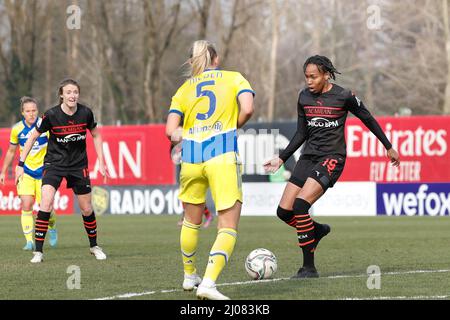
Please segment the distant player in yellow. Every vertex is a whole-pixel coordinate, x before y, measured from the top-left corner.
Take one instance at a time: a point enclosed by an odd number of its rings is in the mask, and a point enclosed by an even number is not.
[[[173,96],[166,125],[166,134],[173,143],[182,142],[182,158],[180,178],[180,192],[179,199],[183,202],[185,209],[185,217],[181,230],[180,241],[184,270],[183,290],[190,291],[198,286],[196,295],[199,299],[226,300],[230,299],[216,290],[216,281],[231,256],[236,242],[237,228],[241,212],[242,200],[241,167],[237,147],[237,129],[243,126],[250,118],[253,113],[253,103],[254,93],[248,81],[238,72],[219,70],[219,57],[214,46],[205,40],[195,41],[191,50],[191,55],[188,61],[191,68],[189,77]],[[206,201],[206,193],[209,186],[218,214],[218,233],[209,255],[208,264],[203,279],[198,276],[196,266],[196,255],[199,232]],[[176,129],[184,118],[182,132]]]
[[[25,173],[17,185],[17,191],[21,201],[21,222],[24,235],[26,239],[26,246],[22,249],[30,251],[34,250],[33,235],[33,228],[34,224],[33,217],[33,206],[35,202],[40,203],[41,197],[41,187],[44,156],[47,150],[48,132],[39,137],[26,160],[24,167]],[[31,131],[41,119],[38,116],[38,107],[35,99],[28,97],[23,97],[21,100],[21,111],[23,119],[12,127],[10,138],[10,145],[4,161],[0,176],[0,183],[5,184],[6,170],[11,164],[13,160],[18,146],[20,146],[20,152],[22,152],[23,147]],[[57,234],[54,211],[49,222],[50,244],[54,248],[57,244]]]

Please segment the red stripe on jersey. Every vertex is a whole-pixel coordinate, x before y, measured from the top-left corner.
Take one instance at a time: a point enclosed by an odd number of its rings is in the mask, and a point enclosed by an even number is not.
[[[332,118],[339,118],[343,116],[343,114],[341,115],[332,115],[316,114],[312,114],[308,113],[305,115],[311,117],[315,117]]]
[[[65,132],[61,132],[63,133],[56,132],[53,130],[51,130],[52,134],[59,135],[65,135],[79,133],[86,133],[86,129],[82,130],[76,131]]]
[[[304,108],[313,108],[328,109],[340,110],[344,110],[344,108],[343,107],[339,107],[323,106],[304,106]]]
[[[79,124],[70,125],[64,126],[57,126],[53,127],[53,129],[66,128],[75,127],[88,125],[85,123],[81,123]]]

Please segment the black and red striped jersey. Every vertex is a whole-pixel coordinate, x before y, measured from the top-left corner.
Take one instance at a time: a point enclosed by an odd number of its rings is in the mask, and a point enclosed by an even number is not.
[[[305,142],[301,155],[313,157],[320,157],[328,155],[335,155],[346,156],[345,128],[346,117],[349,111],[361,120],[367,127],[383,144],[389,150],[392,146],[380,126],[361,101],[352,92],[338,85],[334,84],[328,92],[317,94],[312,93],[307,87],[300,92],[297,105],[298,113],[298,124],[296,133],[285,150],[281,152],[280,157],[284,162]]]
[[[81,104],[77,104],[77,111],[72,115],[68,115],[62,109],[60,104],[46,111],[40,124],[36,129],[38,132],[43,133],[49,131],[49,137],[47,153],[44,160],[45,167],[49,166],[68,170],[74,169],[74,170],[87,168],[88,164],[86,145],[87,130],[93,130],[97,125],[94,115],[90,108]]]

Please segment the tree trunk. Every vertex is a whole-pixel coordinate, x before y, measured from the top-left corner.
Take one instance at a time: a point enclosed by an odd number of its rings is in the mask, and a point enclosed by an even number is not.
[[[221,59],[222,64],[225,65],[226,63],[227,58],[230,51],[231,42],[233,38],[233,36],[237,28],[236,26],[237,24],[238,2],[240,0],[234,0],[232,7],[232,11],[231,22],[228,32],[224,38],[223,39],[223,53]]]
[[[450,114],[450,32],[449,27],[448,4],[448,0],[442,0],[442,7],[444,26],[445,41],[446,49],[447,74],[446,77],[446,85],[444,99],[443,110],[443,114]]]
[[[373,31],[367,28],[363,28],[364,36],[364,47],[366,54],[365,58],[368,61],[366,69],[363,73],[363,75],[365,86],[365,98],[364,96],[366,106],[372,111],[370,112],[375,112],[374,98],[373,93],[373,88],[374,68],[373,70],[374,51],[370,48],[372,48],[375,41],[373,35],[372,36]]]
[[[52,85],[53,55],[53,38],[52,40],[53,34],[53,2],[49,1],[47,5],[47,12],[49,13],[47,23],[45,58],[45,82],[44,89],[45,87],[44,98],[45,108],[48,108],[52,102],[52,96],[53,89]]]
[[[276,93],[276,88],[277,64],[277,56],[279,36],[279,12],[277,2],[277,0],[271,0],[272,24],[272,38],[270,60],[269,83],[268,111],[267,109],[267,119],[269,122],[273,121],[274,115],[274,109]]]
[[[211,4],[211,0],[204,0],[203,3],[203,7],[202,5],[200,9],[199,7],[200,20],[199,39],[206,39],[207,33],[207,29]]]
[[[313,6],[312,10],[313,18],[312,42],[312,55],[320,55],[324,53],[321,53],[322,29],[323,29],[322,24],[323,17],[320,8],[321,5],[319,1],[313,1]]]

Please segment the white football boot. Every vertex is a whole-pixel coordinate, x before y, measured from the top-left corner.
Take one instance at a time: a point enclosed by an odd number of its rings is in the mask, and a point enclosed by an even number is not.
[[[198,299],[203,300],[230,300],[230,298],[222,294],[217,290],[216,285],[215,283],[208,279],[204,279],[200,285],[198,286],[196,294]]]
[[[106,260],[107,256],[106,255],[99,246],[95,246],[90,248],[90,253],[95,256],[96,259],[99,260]]]
[[[182,286],[184,291],[191,291],[200,284],[202,280],[201,277],[195,273],[191,275],[184,274],[184,279],[183,284]]]
[[[41,252],[33,252],[33,258],[29,261],[32,263],[41,263],[43,260],[43,253]]]

